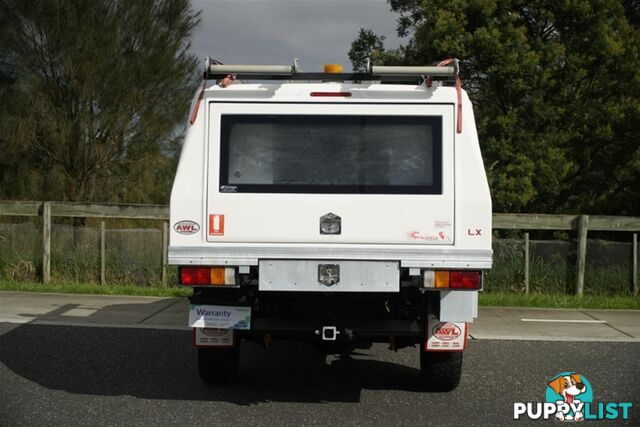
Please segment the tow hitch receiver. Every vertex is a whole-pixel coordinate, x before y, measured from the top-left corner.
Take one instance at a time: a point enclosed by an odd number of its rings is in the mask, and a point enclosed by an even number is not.
[[[335,326],[324,326],[321,331],[317,330],[315,331],[316,335],[321,335],[322,340],[325,341],[336,341],[337,337],[340,333]]]

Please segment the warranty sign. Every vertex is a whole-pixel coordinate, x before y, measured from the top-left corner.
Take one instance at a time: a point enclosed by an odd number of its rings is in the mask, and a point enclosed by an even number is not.
[[[229,329],[250,330],[251,311],[250,307],[219,306],[215,305],[201,305],[191,304],[189,311],[189,326],[199,328],[210,328]]]

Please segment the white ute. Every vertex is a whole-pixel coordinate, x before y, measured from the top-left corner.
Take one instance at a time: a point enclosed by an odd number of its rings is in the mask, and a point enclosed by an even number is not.
[[[171,196],[169,263],[178,266],[179,284],[193,287],[189,317],[198,354],[200,376],[207,382],[229,381],[237,374],[241,341],[255,341],[268,346],[273,339],[300,339],[316,343],[322,350],[337,353],[383,341],[393,350],[418,345],[423,385],[430,390],[453,390],[459,383],[468,325],[477,315],[477,296],[482,287],[483,270],[491,268],[491,199],[480,150],[471,102],[460,86],[457,59],[438,66],[414,67],[369,66],[367,73],[343,73],[335,66],[325,67],[325,72],[302,73],[294,66],[226,65],[207,59],[203,85],[194,101]]]

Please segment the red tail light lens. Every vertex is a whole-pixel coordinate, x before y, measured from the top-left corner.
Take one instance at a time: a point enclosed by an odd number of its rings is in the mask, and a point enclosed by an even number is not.
[[[190,285],[188,286],[199,285],[210,285],[210,267],[180,267],[180,283],[184,285]]]
[[[480,289],[481,285],[481,273],[478,271],[450,271],[450,282],[449,287],[455,289]]]

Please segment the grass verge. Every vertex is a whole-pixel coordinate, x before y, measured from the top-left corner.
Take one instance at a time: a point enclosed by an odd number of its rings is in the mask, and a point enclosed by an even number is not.
[[[528,295],[523,294],[496,292],[481,292],[479,296],[479,306],[507,307],[527,307],[550,308],[589,309],[640,309],[640,296],[636,297],[628,295],[615,296],[607,295],[587,295],[580,297],[574,295],[533,293]]]
[[[132,285],[106,285],[74,283],[66,283],[64,282],[45,284],[34,282],[13,282],[0,280],[0,291],[13,291],[24,292],[47,293],[58,293],[81,294],[133,296],[179,297],[191,295],[192,290],[187,288],[167,287],[147,287]]]
[[[520,307],[594,309],[640,309],[640,297],[629,296],[587,295],[580,298],[573,295],[533,293],[529,295],[505,292],[481,292],[479,296],[479,305],[497,307]],[[132,285],[107,285],[71,283],[64,282],[45,284],[34,282],[17,282],[0,280],[0,291],[11,291],[45,293],[57,293],[136,296],[181,297],[189,295],[193,292],[189,288],[167,287],[147,287]]]

